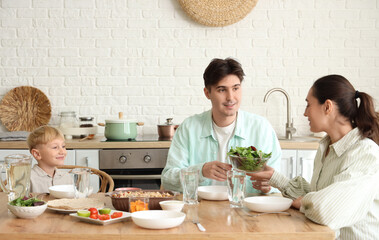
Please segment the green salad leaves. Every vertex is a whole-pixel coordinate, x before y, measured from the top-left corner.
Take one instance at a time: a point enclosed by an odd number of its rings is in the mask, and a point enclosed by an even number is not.
[[[227,154],[229,157],[232,163],[233,167],[235,167],[241,170],[250,171],[257,171],[261,170],[264,166],[264,165],[268,160],[271,157],[272,153],[264,153],[260,150],[258,150],[253,146],[249,146],[251,147],[239,147],[231,148],[229,152]]]
[[[17,206],[21,206],[25,207],[32,206],[36,206],[43,205],[45,202],[36,198],[20,197],[10,202],[10,205]]]

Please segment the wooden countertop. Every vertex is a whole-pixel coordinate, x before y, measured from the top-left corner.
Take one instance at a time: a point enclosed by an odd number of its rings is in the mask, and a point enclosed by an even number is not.
[[[86,140],[81,142],[80,143],[78,139],[66,140],[66,149],[109,149],[116,148],[114,149],[131,148],[169,148],[172,141],[164,141],[128,142],[104,142],[105,138],[102,136],[97,136],[91,140]],[[285,141],[279,141],[282,149],[312,149],[316,150],[319,145],[317,141],[307,142]],[[25,141],[11,141],[7,142],[3,141],[0,141],[0,149],[28,149],[27,145]]]
[[[37,239],[41,240],[54,239],[84,239],[88,240],[139,239],[164,239],[168,240],[185,239],[251,239],[264,240],[277,239],[326,240],[330,240],[334,239],[334,232],[328,227],[316,224],[307,219],[303,214],[294,209],[289,209],[291,216],[275,214],[270,214],[257,217],[250,217],[240,209],[230,209],[228,201],[210,201],[202,200],[198,206],[193,208],[185,207],[183,211],[187,213],[185,221],[179,226],[174,228],[161,230],[153,230],[141,228],[134,224],[130,218],[122,222],[103,226],[86,223],[73,218],[67,214],[63,214],[48,210],[38,217],[34,219],[21,219],[17,218],[6,209],[7,197],[5,193],[0,193],[0,202],[1,206],[0,215],[0,239]],[[206,229],[206,232],[200,232],[192,221],[191,217],[195,210],[198,214],[200,222]],[[100,193],[93,196],[105,200],[106,206],[111,207],[111,199]]]

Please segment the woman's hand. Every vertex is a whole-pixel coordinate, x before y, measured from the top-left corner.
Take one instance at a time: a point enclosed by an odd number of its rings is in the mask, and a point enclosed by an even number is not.
[[[271,190],[271,186],[268,183],[272,176],[274,172],[274,168],[265,165],[264,169],[261,171],[254,173],[247,173],[247,175],[249,175],[251,180],[253,181],[253,188],[254,188],[263,192],[263,193],[267,193]]]
[[[211,161],[213,162],[208,162],[203,165],[202,172],[203,176],[207,178],[213,179],[219,181],[225,181],[227,178],[227,171],[232,169],[232,165],[230,164],[224,163],[217,161]]]
[[[300,209],[301,205],[301,201],[303,197],[304,196],[302,196],[298,198],[293,201],[292,206],[293,207],[297,209]]]

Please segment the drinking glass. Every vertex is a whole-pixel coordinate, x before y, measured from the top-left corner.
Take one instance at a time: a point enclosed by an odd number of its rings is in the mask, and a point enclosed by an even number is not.
[[[91,170],[87,168],[75,168],[70,171],[73,175],[74,179],[75,194],[75,198],[87,198],[92,192],[92,188],[90,185],[90,178]]]
[[[150,210],[149,209],[149,197],[142,197],[134,196],[130,196],[129,199],[129,212],[132,213],[138,211]]]
[[[19,197],[29,196],[30,188],[30,175],[31,171],[32,157],[28,155],[20,154],[15,154],[6,156],[4,160],[4,164],[0,164],[0,171],[5,168],[6,175],[6,179],[7,184],[5,186],[4,180],[0,173],[0,185],[4,192],[8,193],[8,200],[11,201]]]
[[[230,207],[235,208],[241,208],[243,205],[243,200],[245,196],[246,176],[246,172],[242,170],[236,169],[232,168],[234,169],[228,171],[227,174],[227,180],[228,196],[230,204]]]
[[[186,204],[190,205],[197,204],[198,202],[198,198],[197,191],[199,180],[199,170],[183,169],[182,169],[180,173],[180,178],[183,190],[183,200]]]

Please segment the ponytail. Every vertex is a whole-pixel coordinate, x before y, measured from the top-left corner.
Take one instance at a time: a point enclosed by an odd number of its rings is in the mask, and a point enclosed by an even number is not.
[[[357,110],[357,113],[353,121],[353,122],[360,131],[363,137],[366,137],[371,139],[379,145],[379,113],[375,112],[373,101],[372,97],[366,93],[357,91],[356,97],[360,99],[360,103]]]

